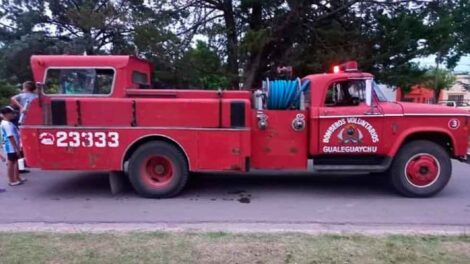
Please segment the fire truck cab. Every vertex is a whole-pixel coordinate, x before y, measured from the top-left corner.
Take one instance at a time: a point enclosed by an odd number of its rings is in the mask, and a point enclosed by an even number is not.
[[[39,97],[28,105],[21,132],[27,166],[50,170],[87,170],[121,172],[128,177],[135,190],[142,196],[160,198],[176,196],[183,189],[192,172],[201,172],[266,170],[309,171],[308,160],[313,160],[314,171],[336,173],[362,172],[367,173],[386,173],[397,191],[405,196],[422,197],[434,195],[445,187],[451,176],[451,159],[467,160],[470,114],[462,110],[442,106],[391,102],[387,100],[375,83],[372,75],[358,71],[356,62],[350,62],[335,68],[333,73],[314,74],[292,80],[266,80],[261,88],[253,92],[247,91],[157,89],[152,83],[152,66],[149,62],[130,56],[40,56],[31,57],[32,72],[39,88]]]

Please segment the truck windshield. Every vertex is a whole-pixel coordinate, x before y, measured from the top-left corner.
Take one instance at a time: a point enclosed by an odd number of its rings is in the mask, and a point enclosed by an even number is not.
[[[384,93],[381,89],[374,80],[372,85],[373,89],[373,90],[375,94],[380,102],[386,102],[388,101]]]

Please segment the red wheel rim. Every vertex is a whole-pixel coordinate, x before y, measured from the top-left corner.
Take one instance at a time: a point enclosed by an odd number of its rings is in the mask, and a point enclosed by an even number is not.
[[[170,183],[174,173],[173,170],[173,164],[167,157],[163,156],[153,156],[146,159],[142,166],[141,171],[141,175],[143,179],[146,184],[152,187],[162,187],[166,186]]]
[[[419,188],[424,188],[429,186],[436,182],[440,174],[440,165],[437,159],[433,156],[429,154],[424,153],[420,153],[415,155],[407,161],[405,168],[405,173],[407,181],[412,185]]]

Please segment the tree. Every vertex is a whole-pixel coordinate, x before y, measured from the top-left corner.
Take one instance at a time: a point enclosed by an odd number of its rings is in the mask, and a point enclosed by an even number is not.
[[[384,74],[379,79],[387,79],[385,75],[398,69],[402,73],[411,59],[429,54],[429,50],[423,49],[423,42],[426,38],[425,19],[430,11],[426,1],[378,1],[340,0],[327,1],[273,0],[262,1],[246,0],[239,1],[225,0],[194,0],[190,1],[173,1],[175,10],[188,9],[191,15],[182,16],[183,32],[196,32],[208,37],[209,46],[221,47],[221,57],[226,58],[227,74],[232,76],[232,83],[236,83],[239,78],[245,88],[258,86],[265,73],[276,66],[289,64],[294,66],[298,75],[329,70],[331,64],[348,59],[357,59],[364,70]]]
[[[44,38],[68,44],[64,48],[63,52],[77,54],[85,53],[90,54],[102,53],[104,47],[122,46],[130,39],[126,38],[130,33],[130,24],[133,12],[143,6],[143,0],[117,0],[113,1],[105,0],[94,1],[90,0],[22,0],[14,1],[2,0],[1,14],[4,21],[2,29],[3,36],[0,40],[17,40],[26,34],[42,32]]]
[[[50,10],[50,14],[44,14],[44,20],[41,26],[46,27],[50,27],[55,26],[57,29],[54,35],[70,40],[78,48],[74,52],[82,50],[89,54],[93,54],[100,53],[101,49],[107,45],[121,45],[126,39],[122,37],[129,34],[128,20],[132,18],[132,7],[142,1],[118,0],[113,1],[105,0],[100,0],[96,1],[88,0],[83,0],[79,1],[73,0],[50,0],[43,2],[48,2],[48,6]]]
[[[8,83],[8,82],[0,80],[0,107],[2,107],[10,104],[10,98],[18,92],[18,87],[15,86]]]
[[[404,96],[405,94],[410,92],[412,87],[417,84],[423,83],[428,78],[426,75],[427,70],[422,68],[418,64],[409,62],[398,66],[379,75],[379,80],[383,83],[390,84],[401,90],[401,95]],[[401,101],[404,98],[400,98]]]
[[[21,0],[15,1],[1,0],[0,15],[0,59],[5,62],[0,65],[0,79],[6,79],[13,84],[32,79],[29,63],[30,55],[37,54],[84,54],[99,54],[109,52],[116,54],[134,54],[135,50],[130,36],[132,17],[143,8],[143,2],[135,0],[106,1],[76,0],[61,1],[53,0]]]
[[[214,88],[223,84],[232,89],[259,87],[262,79],[273,69],[282,65],[293,65],[296,77],[312,73],[330,71],[331,65],[347,60],[358,60],[361,70],[374,73],[380,82],[408,89],[412,84],[423,82],[424,71],[410,61],[415,58],[434,54],[438,57],[438,69],[442,64],[451,69],[462,55],[470,52],[470,4],[465,0],[424,1],[420,0],[403,1],[385,0],[333,0],[329,1],[307,0],[148,0],[65,0],[0,0],[0,57],[4,63],[0,64],[0,79],[6,79],[13,84],[31,77],[28,69],[30,54],[81,54],[85,51],[89,54],[134,54],[154,62],[156,79],[170,87],[195,87]]]
[[[239,5],[239,1],[225,0],[189,0],[191,1],[181,0],[171,1],[153,0],[153,6],[158,9],[162,6],[155,4],[164,2],[171,6],[171,10],[176,17],[180,20],[176,27],[176,34],[183,37],[183,42],[190,43],[195,34],[202,33],[209,37],[209,46],[213,46],[213,40],[219,41],[223,43],[224,55],[226,59],[225,67],[226,71],[225,73],[230,81],[230,88],[234,89],[238,89],[239,85],[239,42],[240,32],[238,27]],[[225,40],[221,41],[216,36],[222,36]]]
[[[470,2],[466,0],[458,0],[455,4],[454,16],[455,20],[456,32],[455,31],[457,41],[458,41],[456,50],[462,54],[466,53],[466,54],[470,53]]]
[[[181,81],[185,82],[184,87],[204,89],[221,89],[226,88],[229,84],[229,80],[224,76],[220,59],[217,54],[208,47],[206,43],[198,41],[196,47],[187,51],[178,63],[179,77]]]
[[[433,89],[434,97],[434,103],[438,103],[440,96],[442,90],[448,90],[456,81],[455,76],[448,70],[435,68],[431,68],[426,72],[425,77],[425,81],[421,84],[425,87]]]

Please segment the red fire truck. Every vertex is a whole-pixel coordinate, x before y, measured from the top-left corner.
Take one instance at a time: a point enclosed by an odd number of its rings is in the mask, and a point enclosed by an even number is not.
[[[386,173],[395,189],[404,196],[425,197],[436,194],[445,187],[451,176],[451,159],[467,161],[470,115],[465,111],[442,106],[392,102],[388,101],[374,82],[373,75],[358,71],[355,61],[334,67],[334,72],[310,75],[294,80],[266,80],[261,88],[254,91],[224,91],[157,89],[152,83],[152,66],[149,62],[130,56],[64,56],[32,56],[31,65],[40,96],[29,104],[21,130],[27,165],[47,170],[88,170],[116,172],[128,176],[133,187],[141,196],[159,198],[176,196],[183,189],[192,172],[208,172],[266,170],[308,171],[309,160],[313,160],[313,169],[318,172],[341,173]]]

